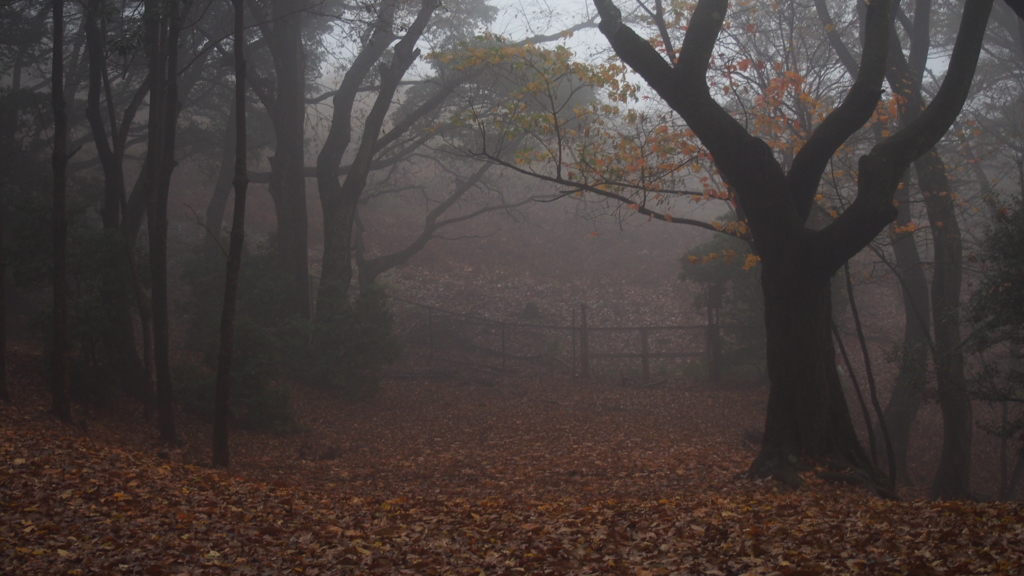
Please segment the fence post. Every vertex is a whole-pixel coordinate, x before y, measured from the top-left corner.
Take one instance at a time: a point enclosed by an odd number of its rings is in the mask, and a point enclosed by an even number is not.
[[[721,348],[720,327],[717,321],[717,314],[715,314],[716,318],[714,323],[708,325],[708,339],[709,369],[709,382],[718,384],[721,380]]]
[[[571,371],[573,379],[577,376],[576,367],[576,312],[575,308],[571,308],[571,326],[570,330],[571,338]]]
[[[721,344],[719,318],[719,310],[723,304],[723,287],[717,284],[709,285],[708,302],[708,318],[706,338],[706,349],[708,365],[708,375],[710,383],[719,383],[721,379]]]
[[[643,383],[648,384],[650,380],[649,353],[649,348],[648,329],[645,327],[640,328],[641,344],[641,353],[642,365]]]
[[[506,368],[506,324],[503,322],[499,322],[500,329],[501,333],[501,350],[502,360],[501,371],[504,372]]]
[[[432,308],[428,307],[428,347],[433,348],[434,341],[433,343],[432,317]]]
[[[581,311],[580,334],[580,349],[581,371],[581,376],[588,379],[590,375],[589,368],[589,339],[587,323],[587,309],[585,303],[581,303],[580,307]]]

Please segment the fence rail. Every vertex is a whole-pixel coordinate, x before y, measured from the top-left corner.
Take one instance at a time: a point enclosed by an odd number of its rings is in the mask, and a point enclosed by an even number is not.
[[[590,377],[593,362],[597,359],[639,359],[641,364],[642,382],[649,383],[651,379],[651,360],[662,359],[703,358],[707,361],[709,380],[717,382],[720,374],[721,342],[720,332],[722,327],[717,323],[717,315],[709,314],[709,322],[705,325],[603,326],[591,326],[588,322],[586,304],[580,304],[577,323],[577,309],[573,307],[570,325],[499,320],[468,313],[458,312],[390,295],[391,300],[403,303],[426,312],[426,317],[418,319],[414,324],[425,323],[427,344],[433,348],[439,336],[444,319],[460,319],[464,327],[476,326],[475,340],[466,334],[464,344],[479,351],[501,356],[501,370],[506,371],[509,360],[536,360],[546,358],[561,363],[571,370],[573,376]],[[540,340],[535,331],[546,331],[570,336],[569,360],[558,357],[558,350],[526,351],[530,344],[536,346]],[[695,351],[692,337],[683,342],[677,340],[675,351],[664,351],[666,336],[658,339],[655,347],[651,345],[651,334],[657,332],[696,333],[702,343]],[[628,340],[618,340],[596,347],[594,341],[603,334],[636,332],[638,337],[633,341],[640,351],[623,351],[623,347],[628,345]],[[529,344],[523,344],[523,337],[513,342],[514,333],[525,334]],[[496,347],[492,348],[480,341],[487,341]],[[555,348],[561,348],[556,340]]]

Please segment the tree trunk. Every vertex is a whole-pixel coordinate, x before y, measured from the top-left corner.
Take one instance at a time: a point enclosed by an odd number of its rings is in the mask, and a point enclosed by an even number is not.
[[[177,444],[177,437],[173,415],[173,398],[169,370],[169,327],[167,281],[167,206],[170,180],[174,165],[175,128],[177,115],[177,63],[178,35],[180,31],[179,8],[175,3],[166,18],[162,15],[158,0],[149,0],[146,5],[148,41],[150,48],[151,106],[150,111],[147,185],[149,246],[150,250],[151,295],[157,403],[161,441],[166,444]]]
[[[943,413],[944,431],[943,450],[939,468],[932,487],[932,496],[942,498],[968,498],[972,427],[972,411],[966,385],[963,354],[960,348],[959,321],[959,301],[962,277],[962,251],[960,235],[945,166],[940,156],[933,149],[915,161],[919,184],[924,198],[934,242],[935,262],[931,293],[931,310],[935,336],[932,348],[939,390],[939,402]],[[914,30],[911,36],[911,51],[908,60],[904,58],[895,34],[890,41],[896,48],[892,51],[890,81],[895,91],[906,98],[901,125],[916,122],[923,108],[920,81],[927,59],[929,2],[920,2],[915,10]]]
[[[288,310],[306,319],[310,316],[308,264],[308,228],[304,166],[305,78],[305,56],[302,41],[302,19],[304,0],[272,0],[273,33],[268,42],[274,62],[277,89],[272,119],[276,137],[275,153],[271,160],[271,172],[269,191],[274,201],[278,225],[278,239],[282,266],[291,283]]]
[[[120,232],[122,199],[126,193],[122,163],[124,147],[119,145],[112,102],[108,102],[113,146],[109,143],[100,108],[100,96],[106,74],[105,49],[105,35],[96,18],[102,14],[103,4],[100,0],[90,0],[84,15],[84,28],[88,53],[88,93],[86,114],[104,175],[104,195],[100,213],[107,241],[117,245],[106,251],[103,263],[101,294],[106,323],[102,334],[109,361],[117,367],[123,389],[141,398],[145,396],[145,372],[137,351],[128,293],[129,277],[125,260],[126,249],[119,246],[126,240]],[[130,123],[130,117],[124,120]]]
[[[928,320],[928,285],[912,233],[896,233],[893,248],[896,258],[897,274],[901,282],[905,317],[904,352],[893,392],[884,415],[895,457],[898,478],[909,478],[906,472],[906,458],[912,426],[922,402],[921,389],[925,382],[930,328]],[[897,36],[890,35],[890,64],[887,77],[895,92],[905,95],[919,91],[922,69],[915,76],[906,62]],[[826,29],[829,42],[852,78],[857,78],[858,68],[855,59],[840,37],[824,0],[815,0],[816,11]],[[911,59],[916,65],[926,55],[928,46],[927,7],[920,0],[915,6],[915,19],[911,42]],[[896,190],[897,213],[896,226],[905,226],[911,223],[908,186],[904,185]],[[873,128],[877,142],[883,142],[882,126],[875,124]],[[909,125],[910,116],[904,113],[901,117],[901,126]],[[894,63],[903,63],[902,69],[897,70]],[[875,435],[877,440],[881,439],[881,433]],[[881,448],[880,444],[875,446],[876,451]],[[858,4],[858,11],[865,6]]]
[[[346,301],[353,275],[351,259],[352,255],[352,238],[358,199],[342,195],[340,185],[337,197],[327,198],[321,195],[324,212],[324,254],[322,263],[321,278],[318,288],[317,303],[317,321],[329,320],[342,302]]]
[[[237,118],[235,109],[233,107],[228,118],[221,158],[221,162],[215,187],[206,211],[206,221],[207,233],[203,241],[203,252],[208,258],[222,253],[223,248],[220,244],[224,215],[228,198],[230,194],[234,172],[236,126]]]
[[[0,201],[0,401],[11,402],[7,376],[7,354],[8,350],[7,337],[6,291],[6,250],[4,241],[6,218],[6,206]]]
[[[52,231],[54,256],[53,269],[53,351],[51,385],[53,414],[65,422],[71,422],[68,317],[66,182],[68,124],[64,92],[64,67],[63,63],[64,37],[64,0],[53,0],[53,25],[52,88],[51,95],[54,114],[54,142],[52,155],[53,177],[53,196]]]
[[[893,391],[886,408],[884,418],[889,431],[897,467],[897,477],[910,481],[907,472],[907,457],[912,427],[923,400],[922,392],[927,378],[927,367],[930,333],[928,286],[914,237],[912,233],[898,234],[892,245],[900,280],[904,314],[904,326],[903,349]],[[896,226],[905,226],[911,223],[908,185],[897,190],[898,213]]]
[[[324,221],[323,228],[324,241],[321,276],[317,295],[316,318],[319,323],[332,317],[340,303],[346,301],[348,289],[352,279],[352,237],[358,196],[363,190],[354,186],[357,178],[365,182],[365,175],[351,169],[345,180],[348,191],[344,190],[339,178],[340,163],[352,140],[354,103],[364,80],[395,38],[392,32],[395,2],[384,3],[377,15],[369,38],[349,68],[332,100],[333,110],[330,128],[317,159],[316,174]],[[375,138],[377,134],[365,134],[366,138]]]
[[[778,263],[763,261],[762,286],[765,298],[765,320],[767,332],[767,367],[771,386],[762,449],[749,472],[755,476],[773,476],[789,484],[798,485],[798,463],[807,460],[831,459],[871,474],[874,468],[858,441],[835,367],[835,354],[831,331],[831,285],[829,276],[808,267],[807,260],[795,255]],[[875,481],[884,486],[884,479],[875,476]]]
[[[943,416],[943,444],[939,467],[930,492],[933,497],[943,499],[967,499],[971,497],[969,489],[973,424],[971,401],[966,382],[963,351],[961,346],[959,312],[962,277],[962,242],[956,215],[956,207],[942,160],[935,151],[930,151],[915,163],[933,235],[935,259],[931,293],[935,343],[934,360],[938,385],[938,400]]]
[[[243,0],[233,0],[234,16],[235,100],[234,118],[236,122],[235,161],[234,179],[235,199],[225,286],[220,333],[220,344],[215,395],[215,406],[213,440],[213,466],[229,467],[228,421],[230,409],[230,389],[233,348],[233,335],[238,288],[238,283],[244,238],[244,219],[247,187],[246,150],[245,72],[244,47]]]
[[[364,123],[359,146],[344,182],[341,186],[337,186],[338,163],[351,134],[351,117],[340,119],[336,114],[334,121],[347,127],[339,134],[328,136],[318,161],[317,172],[321,194],[324,205],[324,250],[321,282],[318,294],[317,320],[332,318],[342,303],[347,301],[347,292],[353,276],[352,264],[353,230],[358,202],[366,186],[384,123],[402,78],[421,52],[415,46],[435,11],[440,5],[439,0],[422,0],[416,19],[408,26],[402,39],[395,45],[391,61],[378,67],[380,74],[380,85],[377,95]],[[371,39],[357,57],[342,83],[335,101],[344,103],[347,98],[354,96],[370,67],[379,60],[392,38],[393,14],[394,6],[389,2],[391,13],[381,10]],[[329,154],[324,154],[329,141],[332,146]],[[351,112],[351,100],[344,107]]]
[[[1015,465],[1011,475],[1007,482],[1006,489],[1003,498],[1011,501],[1015,499],[1017,490],[1024,476],[1024,444],[1017,450],[1017,456]]]

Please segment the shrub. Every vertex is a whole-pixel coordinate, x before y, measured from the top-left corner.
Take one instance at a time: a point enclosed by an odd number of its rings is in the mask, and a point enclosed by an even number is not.
[[[137,394],[141,391],[136,387],[124,388],[127,383],[120,369],[124,358],[111,347],[116,320],[131,323],[119,313],[131,314],[132,294],[120,294],[129,307],[110,306],[118,288],[130,286],[131,272],[125,257],[124,239],[119,230],[102,230],[88,199],[98,185],[95,181],[78,179],[70,189],[68,213],[68,317],[70,392],[75,401],[98,403],[121,392]],[[9,293],[10,298],[19,302],[18,312],[35,317],[30,325],[32,336],[45,344],[45,370],[50,370],[53,333],[52,296],[53,250],[51,229],[52,215],[52,198],[49,181],[41,181],[42,189],[5,188],[10,195],[5,200],[5,224],[11,232],[6,255],[14,290]]]
[[[289,383],[299,381],[332,389],[350,398],[365,398],[377,392],[382,367],[397,357],[397,348],[392,336],[392,320],[383,290],[376,286],[354,300],[332,308],[339,311],[331,318],[316,322],[288,312],[284,306],[291,286],[285,275],[280,273],[276,245],[272,240],[244,253],[236,314],[234,357],[232,367],[232,416],[241,425],[260,429],[281,430],[292,426],[291,412],[288,408]],[[206,370],[212,373],[216,366],[226,258],[222,254],[198,249],[185,267],[183,277],[190,288],[188,307],[190,316],[189,337],[195,349],[201,353]],[[200,394],[188,386],[187,379],[181,383],[179,392],[184,403],[202,416],[211,408],[197,409],[198,405],[212,406],[212,378],[206,385],[210,392]]]
[[[760,284],[760,265],[747,244],[738,238],[717,233],[710,241],[689,250],[681,259],[680,279],[696,283],[704,288],[694,299],[694,307],[707,308],[710,289],[716,286],[722,290],[722,307],[719,313],[723,345],[722,356],[722,365],[728,375],[758,380],[752,372],[763,375],[766,355],[766,337],[764,321],[764,304]],[[689,367],[693,368],[703,363],[699,363]]]
[[[979,368],[974,376],[975,394],[979,399],[992,402],[1003,402],[1018,406],[1024,399],[1024,298],[1024,199],[1017,196],[1010,205],[1000,208],[996,219],[981,246],[981,255],[984,261],[984,273],[968,304],[969,318],[975,327],[969,340],[970,348],[978,356]],[[993,431],[1006,438],[1024,440],[1024,418],[1018,414]]]

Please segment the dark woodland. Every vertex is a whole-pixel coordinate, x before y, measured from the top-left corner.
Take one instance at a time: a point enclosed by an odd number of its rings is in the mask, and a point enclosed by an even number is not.
[[[0,574],[631,574],[1024,574],[1024,3],[1020,0],[754,0],[517,2],[411,0],[4,0],[0,16]]]

